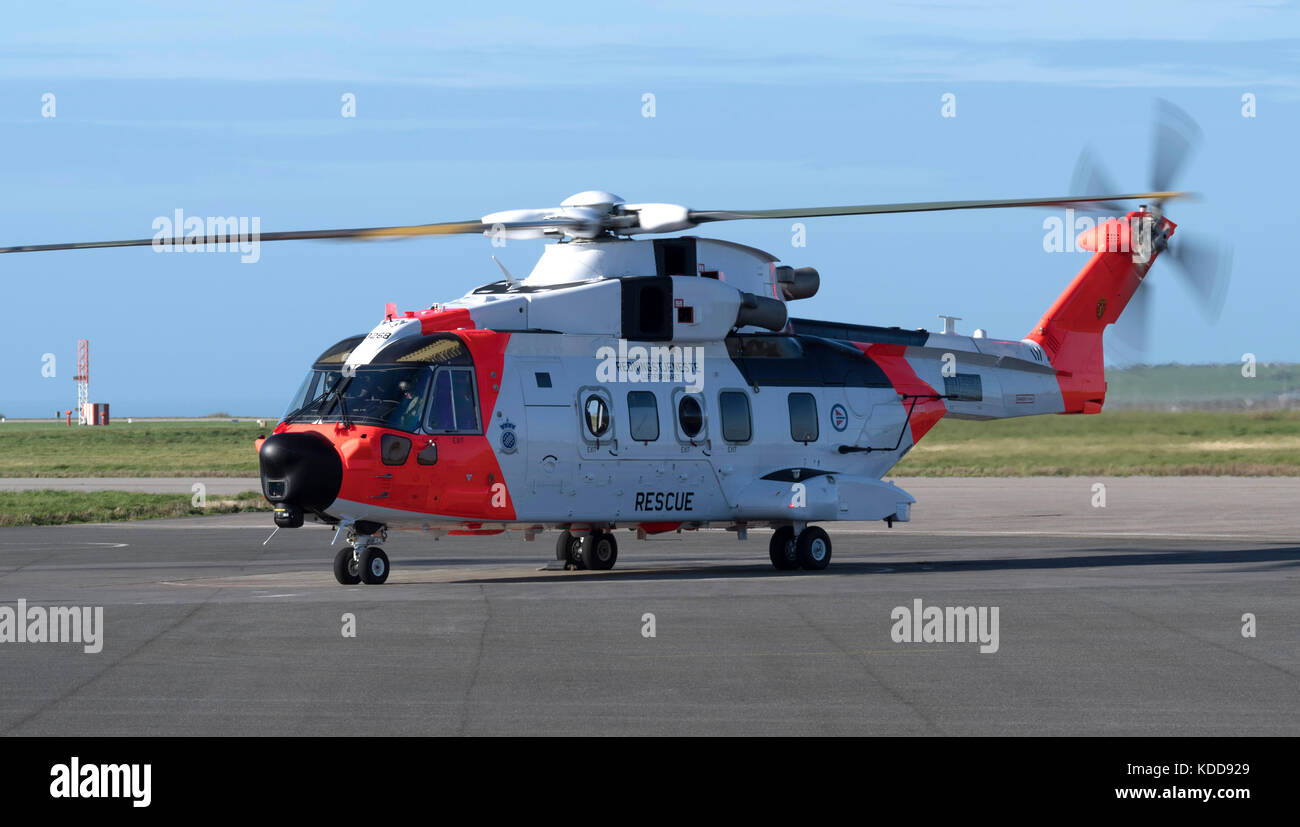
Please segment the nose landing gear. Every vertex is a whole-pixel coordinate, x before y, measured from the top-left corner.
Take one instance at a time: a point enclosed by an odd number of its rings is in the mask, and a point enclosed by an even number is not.
[[[380,526],[371,534],[359,534],[353,529],[349,529],[346,540],[349,546],[340,550],[334,559],[334,573],[337,581],[343,585],[355,585],[359,583],[370,585],[378,585],[386,582],[391,568],[386,554],[378,544],[387,540],[386,527]]]
[[[356,557],[354,550],[350,547],[343,547],[336,555],[333,568],[337,582],[343,585],[357,585],[360,581],[360,564]]]

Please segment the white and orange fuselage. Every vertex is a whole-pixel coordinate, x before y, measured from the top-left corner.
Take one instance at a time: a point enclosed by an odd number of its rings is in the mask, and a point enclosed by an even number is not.
[[[790,278],[762,251],[704,239],[553,245],[528,280],[489,284],[454,302],[400,315],[392,308],[370,334],[346,339],[322,354],[274,435],[260,441],[264,491],[272,502],[329,523],[465,533],[618,526],[651,532],[724,524],[737,527],[842,520],[909,520],[913,497],[882,478],[943,416],[986,419],[1053,413],[1096,413],[1105,401],[1101,332],[1120,315],[1156,254],[1134,261],[1125,222],[1112,222],[1079,241],[1097,252],[1026,338],[1018,340],[784,318]],[[1158,218],[1157,229],[1168,236],[1174,225]]]

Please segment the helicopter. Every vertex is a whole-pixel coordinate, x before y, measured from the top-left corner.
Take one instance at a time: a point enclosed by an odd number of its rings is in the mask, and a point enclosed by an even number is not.
[[[347,539],[334,556],[334,576],[341,585],[386,583],[392,566],[383,547],[390,529],[419,529],[436,537],[521,532],[529,542],[547,529],[557,531],[554,567],[608,571],[618,560],[617,528],[630,530],[637,538],[721,526],[744,540],[750,528],[770,528],[769,561],[776,570],[825,570],[832,558],[832,540],[820,523],[856,521],[908,522],[915,498],[883,477],[944,417],[984,420],[1047,414],[1096,414],[1104,405],[1103,331],[1120,318],[1157,258],[1169,251],[1199,296],[1221,303],[1224,261],[1213,249],[1169,243],[1177,226],[1164,215],[1164,203],[1192,195],[1170,186],[1196,134],[1185,115],[1167,106],[1157,127],[1151,191],[1114,194],[1090,160],[1076,169],[1076,184],[1105,194],[1044,198],[929,202],[760,210],[696,210],[670,203],[630,203],[604,190],[580,192],[552,208],[506,210],[466,221],[356,229],[266,233],[260,240],[395,238],[463,234],[549,241],[529,275],[517,279],[500,264],[503,276],[453,300],[403,312],[390,302],[376,327],[332,344],[314,361],[273,432],[255,440],[263,494],[273,507],[276,530],[323,522]],[[771,253],[729,241],[675,233],[718,222],[1016,207],[1116,208],[1123,201],[1142,201],[1138,208],[1082,232],[1076,243],[1092,257],[1024,337],[1015,340],[959,334],[952,316],[940,332],[793,317],[788,305],[817,295],[821,277],[815,268],[782,265]],[[156,239],[0,248],[1,252],[151,245]]]

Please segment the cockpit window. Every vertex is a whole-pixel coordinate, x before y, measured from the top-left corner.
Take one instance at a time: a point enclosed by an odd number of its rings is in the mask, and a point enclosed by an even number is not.
[[[334,387],[342,376],[341,370],[330,370],[316,369],[309,372],[290,402],[282,419],[286,420],[310,402],[324,402],[322,398]],[[319,409],[321,405],[317,404],[312,406],[314,410]]]
[[[427,430],[433,433],[478,433],[479,427],[477,397],[475,391],[473,369],[444,367],[437,370],[434,376],[432,395],[427,422]]]
[[[343,364],[357,344],[364,340],[364,335],[356,335],[340,341],[320,355],[316,361],[319,362]]]
[[[482,433],[472,357],[466,343],[451,333],[436,333],[425,336],[407,337],[386,347],[367,365],[348,365],[345,360],[365,337],[357,336],[341,341],[321,355],[293,397],[282,421],[329,422],[353,422],[387,427],[408,432],[455,433]]]
[[[291,399],[281,419],[286,419],[304,405],[313,395],[313,388],[319,380],[320,372],[310,370]]]
[[[409,432],[418,429],[431,372],[425,367],[380,367],[358,366],[350,377],[341,370],[313,370],[304,382],[285,417],[285,421],[296,420],[335,422],[344,420],[381,425]]]

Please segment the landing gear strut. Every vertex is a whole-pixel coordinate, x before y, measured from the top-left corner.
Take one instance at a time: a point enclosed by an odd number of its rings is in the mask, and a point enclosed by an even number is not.
[[[785,571],[801,568],[807,570],[823,570],[828,566],[831,558],[831,541],[826,532],[818,526],[805,526],[796,533],[794,526],[780,526],[774,532],[770,541],[769,554],[772,564],[776,569]]]
[[[386,528],[380,525],[373,533],[359,534],[353,529],[349,529],[346,540],[349,546],[340,550],[334,559],[334,573],[337,581],[343,585],[355,585],[359,583],[378,585],[386,582],[390,569],[389,561],[386,554],[379,545],[387,536]]]

